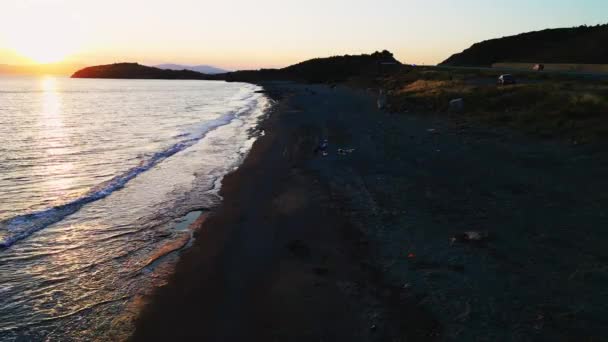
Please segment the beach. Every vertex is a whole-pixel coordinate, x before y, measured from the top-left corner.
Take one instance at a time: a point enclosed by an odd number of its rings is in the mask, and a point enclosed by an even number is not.
[[[242,165],[222,180],[222,203],[195,227],[195,243],[183,253],[169,282],[146,299],[131,340],[195,338],[208,341],[323,341],[544,340],[563,341],[596,338],[607,335],[606,304],[597,302],[594,294],[604,290],[607,280],[602,264],[608,258],[603,245],[608,183],[604,176],[608,168],[606,155],[601,148],[536,140],[507,130],[465,123],[453,117],[384,112],[377,109],[375,92],[351,87],[271,82],[261,84],[275,103],[261,124],[264,135],[258,139]],[[318,147],[327,138],[326,154]]]
[[[608,22],[608,1],[517,2],[349,1],[118,1],[32,0],[5,2],[0,15],[0,227],[0,341],[85,341],[340,342],[585,342],[608,341]],[[496,17],[511,18],[497,25]]]

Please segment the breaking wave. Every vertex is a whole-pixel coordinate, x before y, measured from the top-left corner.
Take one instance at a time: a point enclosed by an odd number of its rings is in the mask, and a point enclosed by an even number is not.
[[[102,199],[116,191],[122,189],[129,181],[175,154],[186,149],[201,140],[210,132],[220,127],[228,124],[236,118],[249,112],[256,107],[250,103],[239,110],[230,112],[214,120],[208,121],[201,125],[196,132],[183,134],[179,136],[182,140],[163,150],[155,153],[147,159],[140,162],[138,166],[134,167],[119,175],[94,187],[78,198],[63,204],[26,214],[17,216],[0,221],[0,248],[6,248],[36,232],[62,220],[66,217],[75,213],[86,204]]]

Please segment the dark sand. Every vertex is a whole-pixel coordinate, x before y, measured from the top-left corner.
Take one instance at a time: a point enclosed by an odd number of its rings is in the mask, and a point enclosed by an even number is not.
[[[532,141],[505,131],[459,125],[457,120],[376,111],[374,97],[360,90],[280,83],[264,85],[280,101],[263,125],[267,134],[257,141],[242,167],[225,178],[222,189],[223,203],[199,228],[195,244],[183,254],[170,283],[156,292],[137,321],[134,340],[278,341],[599,341],[608,335],[608,265],[606,205],[608,201],[608,159],[603,149]],[[466,231],[480,231],[484,241],[468,242],[459,237]],[[329,139],[328,157],[312,151],[323,138]],[[338,155],[337,148],[354,148],[351,154]]]

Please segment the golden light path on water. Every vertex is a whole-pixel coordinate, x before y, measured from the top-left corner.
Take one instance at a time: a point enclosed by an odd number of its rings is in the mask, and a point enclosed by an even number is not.
[[[46,172],[49,176],[43,185],[46,191],[56,194],[60,196],[65,195],[73,184],[73,176],[74,166],[68,158],[62,158],[62,154],[69,153],[68,146],[74,146],[64,126],[64,122],[62,110],[63,106],[63,100],[59,82],[55,77],[49,76],[44,76],[40,82],[41,89],[43,93],[40,114],[38,120],[39,127],[37,141],[41,150],[45,151],[46,155],[54,159],[54,162],[46,165]]]

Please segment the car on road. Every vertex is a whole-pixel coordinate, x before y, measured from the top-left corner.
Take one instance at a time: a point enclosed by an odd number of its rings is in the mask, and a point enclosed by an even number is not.
[[[502,74],[504,75],[500,75],[498,79],[498,85],[509,85],[516,84],[516,81],[513,75],[509,74]]]

